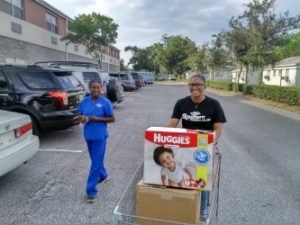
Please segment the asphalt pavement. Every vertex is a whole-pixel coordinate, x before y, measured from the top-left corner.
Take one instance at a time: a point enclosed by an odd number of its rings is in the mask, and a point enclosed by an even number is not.
[[[109,125],[110,138],[108,140],[106,163],[111,179],[107,182],[99,186],[99,195],[97,201],[93,204],[86,203],[84,199],[86,180],[89,168],[89,159],[81,129],[79,126],[66,130],[47,133],[41,139],[40,151],[27,163],[0,178],[0,225],[61,225],[98,224],[103,225],[112,224],[113,218],[113,212],[130,181],[143,161],[144,135],[144,130],[151,126],[167,126],[174,105],[177,99],[188,95],[188,88],[183,85],[174,85],[154,84],[133,92],[126,92],[126,100],[115,107],[116,122]],[[294,225],[300,224],[299,214],[300,206],[300,153],[299,149],[300,131],[299,117],[290,117],[288,112],[283,111],[279,113],[273,108],[255,106],[240,96],[225,95],[217,92],[207,92],[207,94],[218,99],[223,106],[227,119],[220,145],[223,152],[221,178],[218,224],[257,225],[275,224]]]

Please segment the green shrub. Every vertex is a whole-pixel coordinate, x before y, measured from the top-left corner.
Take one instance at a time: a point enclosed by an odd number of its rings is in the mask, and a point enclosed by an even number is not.
[[[285,103],[291,105],[300,105],[300,90],[299,88],[291,87],[285,87],[266,85],[256,85],[254,86],[253,87],[253,96],[264,99],[269,100]]]
[[[227,81],[216,81],[208,80],[207,83],[208,83],[208,87],[218,89],[230,91],[238,91],[244,93],[242,94],[252,95],[259,98],[284,103],[291,105],[300,105],[300,88],[292,87],[285,87],[266,85],[252,85],[238,84]]]
[[[215,81],[209,80],[208,82],[207,80],[208,86],[209,87],[211,87],[212,88],[224,90],[231,91],[233,90],[233,84],[232,82],[224,81]]]

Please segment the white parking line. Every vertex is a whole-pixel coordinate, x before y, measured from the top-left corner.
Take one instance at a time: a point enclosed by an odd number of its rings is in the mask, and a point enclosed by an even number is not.
[[[44,152],[61,152],[76,153],[80,153],[83,151],[81,150],[77,150],[63,149],[39,149],[39,151]]]

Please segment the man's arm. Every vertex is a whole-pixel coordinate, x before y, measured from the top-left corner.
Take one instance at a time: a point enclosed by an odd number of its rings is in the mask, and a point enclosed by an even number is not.
[[[216,133],[216,140],[217,142],[220,137],[222,133],[223,125],[223,123],[214,123],[213,125],[213,129]]]
[[[175,118],[171,118],[170,122],[169,123],[168,127],[176,128],[178,126],[179,120],[180,119]]]

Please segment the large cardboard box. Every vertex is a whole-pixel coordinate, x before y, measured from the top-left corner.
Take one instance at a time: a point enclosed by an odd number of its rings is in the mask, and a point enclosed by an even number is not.
[[[173,188],[168,188],[144,184],[143,182],[139,182],[137,186],[136,212],[137,220],[137,224],[142,225],[150,225],[154,224],[159,225],[169,225],[173,222],[181,223],[186,224],[199,224],[200,206],[200,190],[193,190]]]
[[[213,168],[215,132],[211,131],[200,131],[177,128],[155,127],[150,127],[145,132],[144,159],[144,183],[175,187],[179,188],[205,190],[212,190],[213,186]]]

